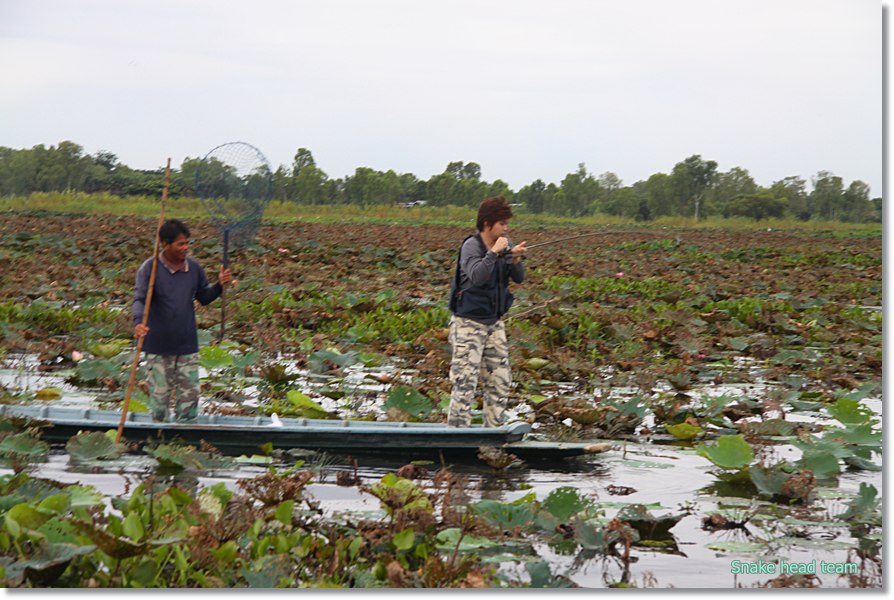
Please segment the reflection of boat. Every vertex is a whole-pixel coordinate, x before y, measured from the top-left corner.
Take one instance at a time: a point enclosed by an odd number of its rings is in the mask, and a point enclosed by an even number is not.
[[[298,448],[356,455],[375,454],[401,454],[408,461],[441,453],[452,456],[464,454],[474,456],[481,446],[498,447],[525,460],[564,458],[602,451],[587,443],[563,443],[531,440],[529,434],[532,428],[526,423],[513,423],[496,428],[479,426],[452,428],[440,423],[425,423],[306,419],[201,415],[195,423],[155,422],[148,413],[128,413],[123,434],[127,441],[144,441],[152,439],[177,440],[196,445],[203,440],[224,452],[256,452],[260,446],[269,443],[276,448]],[[51,442],[64,442],[81,431],[100,431],[117,430],[121,417],[121,412],[90,409],[43,406],[0,405],[0,417],[18,417],[46,423],[51,426],[42,429],[41,438]]]

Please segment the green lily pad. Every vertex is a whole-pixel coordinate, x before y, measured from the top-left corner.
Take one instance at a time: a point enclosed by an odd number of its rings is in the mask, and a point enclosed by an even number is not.
[[[0,456],[21,458],[29,460],[38,460],[46,457],[49,451],[49,446],[28,433],[21,433],[14,435],[5,437],[0,443]]]
[[[618,511],[617,518],[627,523],[635,529],[642,540],[660,540],[670,537],[669,530],[675,526],[685,515],[681,514],[666,515],[657,517],[653,515],[641,504],[631,504]]]
[[[396,408],[415,417],[420,418],[432,413],[432,402],[424,395],[412,387],[406,386],[395,386],[390,391],[387,399],[383,405],[384,409]]]
[[[234,360],[232,355],[226,350],[218,346],[204,346],[199,351],[199,362],[202,367],[209,370],[226,368],[235,365]]]
[[[18,525],[27,529],[37,529],[54,516],[53,512],[49,510],[37,508],[25,503],[21,503],[11,508],[6,512],[5,517],[6,521],[13,520]]]
[[[59,578],[74,558],[93,552],[96,548],[91,545],[78,546],[73,544],[61,543],[52,543],[44,545],[36,555],[28,559],[18,561],[6,567],[6,578],[19,586],[25,579],[37,587],[49,586]]]
[[[103,494],[91,486],[77,485],[72,485],[63,489],[70,496],[71,508],[95,506],[103,503],[104,498]]]
[[[112,340],[106,343],[98,343],[88,344],[86,348],[92,354],[98,358],[105,359],[110,359],[115,357],[127,348],[131,344],[130,340]]]
[[[319,404],[310,399],[308,396],[296,390],[291,390],[287,392],[287,399],[290,404],[292,410],[290,414],[302,417],[318,419],[327,419],[332,417],[327,410]]]
[[[827,479],[837,477],[840,472],[840,465],[837,457],[831,454],[810,452],[804,454],[798,462],[798,466],[803,469],[809,469],[817,479]]]
[[[717,443],[713,445],[699,444],[696,448],[696,452],[721,468],[730,469],[740,469],[750,464],[754,458],[753,450],[741,434],[732,436],[722,436],[718,438]]]
[[[461,530],[458,528],[448,528],[438,533],[436,539],[436,549],[443,551],[452,551],[458,547],[459,552],[473,551],[498,546],[498,543],[485,537],[471,535],[467,534],[461,538]]]
[[[868,423],[874,416],[872,411],[858,401],[853,399],[841,398],[827,409],[830,415],[846,425],[858,425]]]
[[[128,449],[124,444],[116,443],[105,434],[101,432],[89,432],[79,434],[70,438],[66,445],[66,450],[73,459],[77,461],[85,461],[117,458]]]
[[[676,438],[682,440],[690,440],[704,434],[704,430],[700,427],[694,426],[688,423],[683,422],[675,425],[666,425],[665,427],[668,432]]]
[[[229,468],[235,463],[229,458],[198,451],[194,446],[183,446],[175,444],[161,444],[155,448],[146,451],[156,459],[161,466],[172,468],[204,470],[202,469]]]
[[[567,523],[572,516],[590,506],[590,502],[586,499],[582,497],[577,489],[572,487],[564,486],[552,491],[543,501],[541,505],[543,509],[550,513],[563,523]]]
[[[530,507],[524,504],[515,504],[502,502],[491,500],[482,500],[472,506],[474,512],[485,520],[494,525],[502,530],[509,530],[530,524],[534,516]]]

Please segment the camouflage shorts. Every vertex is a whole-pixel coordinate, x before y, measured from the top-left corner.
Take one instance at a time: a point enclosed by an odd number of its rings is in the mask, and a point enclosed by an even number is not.
[[[184,421],[196,420],[198,414],[199,392],[199,362],[197,354],[183,355],[159,355],[146,353],[147,382],[149,389],[149,407],[155,421],[167,421],[171,420]]]
[[[449,338],[453,354],[450,370],[452,390],[448,419],[448,426],[464,427],[471,425],[471,409],[474,403],[476,389],[480,379],[482,386],[485,425],[493,427],[501,426],[505,419],[504,412],[506,407],[511,384],[508,347],[504,324],[501,320],[491,325],[485,325],[472,320],[454,316],[450,324]]]

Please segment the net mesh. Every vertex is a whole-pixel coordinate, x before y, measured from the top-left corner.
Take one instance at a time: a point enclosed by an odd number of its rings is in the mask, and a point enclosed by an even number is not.
[[[245,248],[251,243],[260,226],[263,213],[272,195],[273,180],[270,166],[266,158],[255,146],[242,142],[231,142],[216,147],[207,153],[196,168],[196,191],[201,201],[214,223],[224,234],[234,248]]]

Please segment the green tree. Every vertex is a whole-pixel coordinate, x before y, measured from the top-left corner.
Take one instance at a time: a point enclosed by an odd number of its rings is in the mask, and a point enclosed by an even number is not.
[[[758,193],[758,186],[747,170],[739,167],[735,167],[726,172],[717,174],[711,188],[707,191],[705,199],[704,214],[720,214],[725,217],[729,215],[728,207],[731,202],[739,197]]]
[[[702,217],[701,207],[706,193],[715,179],[717,166],[716,161],[704,161],[700,155],[693,155],[681,162],[676,164],[671,175],[671,183],[674,196],[673,214],[684,215],[694,213],[696,220]]]
[[[739,216],[751,218],[757,221],[769,218],[780,218],[784,215],[786,206],[785,201],[779,198],[774,197],[769,191],[764,191],[758,193],[741,195],[732,200],[727,207],[730,216]]]
[[[786,207],[786,212],[790,216],[800,220],[807,220],[811,218],[812,210],[809,197],[806,191],[806,183],[804,179],[796,176],[789,176],[773,183],[769,189],[770,194],[774,197],[784,200]]]
[[[567,174],[561,183],[560,188],[561,193],[556,195],[550,211],[570,216],[582,216],[592,211],[599,198],[599,183],[587,171],[584,163],[580,163],[576,172]]]
[[[544,210],[546,185],[542,180],[538,179],[530,184],[521,188],[516,196],[517,200],[525,205],[528,211],[534,214],[541,214]]]
[[[648,214],[647,220],[663,216],[669,216],[674,214],[674,193],[671,176],[664,173],[656,173],[649,177],[644,186],[645,207],[640,210],[640,214]]]
[[[456,204],[452,200],[452,193],[456,180],[454,176],[447,172],[434,175],[425,183],[425,198],[428,203],[435,206],[446,206],[452,204]]]
[[[858,180],[854,180],[849,186],[843,195],[842,219],[849,222],[868,222],[874,219],[875,212],[874,206],[870,198],[870,189],[867,184]]]
[[[827,171],[820,171],[813,180],[814,188],[810,195],[814,209],[814,218],[833,220],[841,217],[842,209],[844,203],[843,196],[844,192],[842,179]]]
[[[272,197],[274,200],[285,201],[289,200],[293,197],[291,189],[292,187],[292,178],[289,169],[283,165],[280,165],[273,174],[273,193]]]

